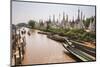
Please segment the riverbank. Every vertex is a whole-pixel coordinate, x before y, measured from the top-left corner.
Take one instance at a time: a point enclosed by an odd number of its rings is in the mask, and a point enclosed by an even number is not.
[[[57,35],[66,37],[72,40],[74,40],[82,42],[85,41],[83,42],[88,42],[95,43],[96,38],[96,34],[93,32],[86,32],[85,30],[81,29],[64,29],[60,28],[62,29],[51,28],[47,29],[39,29],[44,32],[48,32],[52,34],[57,34]]]
[[[62,42],[66,41],[64,39],[64,37],[67,37],[63,35],[63,36],[57,33],[48,32],[42,31],[41,31],[37,33],[42,34],[48,35],[47,36],[47,37],[56,41]],[[73,39],[72,39],[68,37],[67,38],[78,42],[84,44],[84,46],[92,48],[96,48],[96,46],[95,42],[87,41],[83,41],[75,39],[77,40]]]

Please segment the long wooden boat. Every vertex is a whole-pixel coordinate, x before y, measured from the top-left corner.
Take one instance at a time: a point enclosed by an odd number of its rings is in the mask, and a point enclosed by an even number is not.
[[[95,57],[92,56],[84,52],[73,47],[64,43],[62,43],[63,47],[73,55],[80,59],[80,60],[85,61],[95,61]]]

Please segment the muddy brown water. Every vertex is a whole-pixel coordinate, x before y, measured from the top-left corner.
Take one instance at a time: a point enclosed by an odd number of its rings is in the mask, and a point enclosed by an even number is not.
[[[25,37],[26,35],[26,45],[24,58],[22,62],[22,65],[33,64],[42,64],[51,63],[55,63],[70,62],[76,62],[75,59],[74,59],[68,55],[63,52],[65,51],[69,54],[63,47],[61,43],[55,41],[48,38],[47,37],[47,36],[42,34],[38,34],[39,30],[31,30],[30,33],[31,31],[31,35],[30,36],[26,34]],[[30,29],[26,28],[27,31]]]

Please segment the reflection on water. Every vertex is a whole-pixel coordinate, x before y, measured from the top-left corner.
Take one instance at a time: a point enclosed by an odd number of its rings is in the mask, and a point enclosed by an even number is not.
[[[53,63],[68,62],[75,62],[75,60],[74,60],[68,56],[63,52],[65,50],[60,43],[59,43],[48,38],[47,37],[46,35],[36,33],[40,30],[30,30],[31,34],[30,36],[26,35],[26,42],[27,44],[26,45],[25,56],[22,64],[24,65],[25,63],[25,65],[28,64],[38,64]],[[28,29],[27,30],[28,32]]]

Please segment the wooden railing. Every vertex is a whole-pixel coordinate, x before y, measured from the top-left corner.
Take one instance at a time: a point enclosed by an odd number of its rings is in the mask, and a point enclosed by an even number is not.
[[[25,48],[26,42],[25,41],[25,37],[21,37],[21,36],[17,34],[16,35],[16,31],[14,37],[12,41],[13,41],[12,46],[13,46],[12,51],[12,56],[14,60],[13,63],[15,64],[12,64],[16,66],[17,65],[21,65],[22,63],[23,57],[24,59]],[[20,39],[21,39],[22,38],[23,42],[22,43]]]

